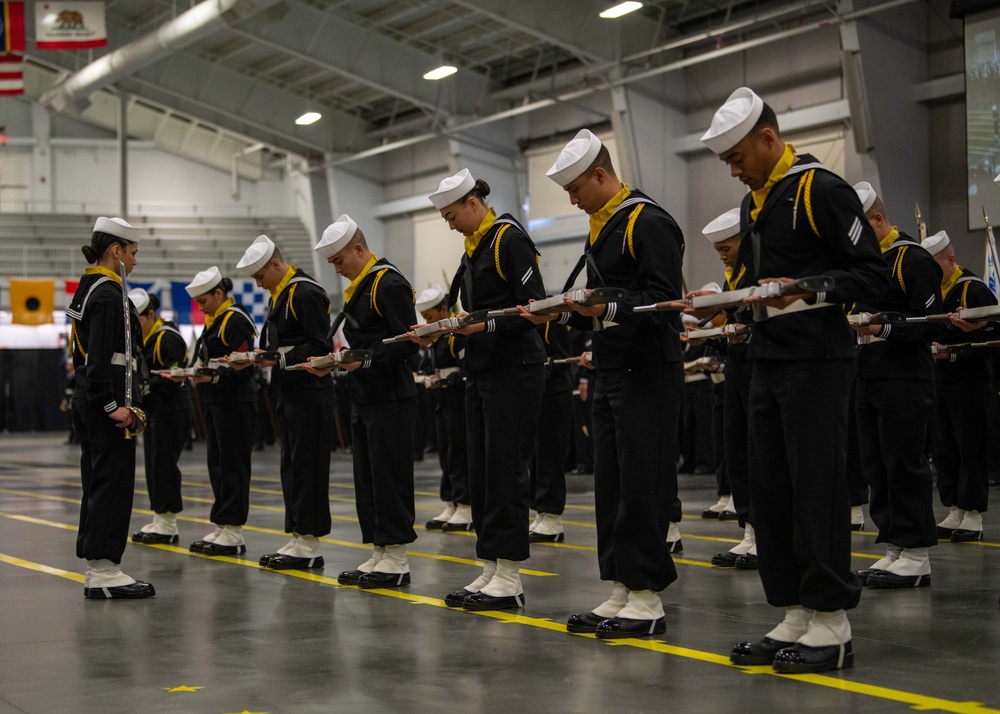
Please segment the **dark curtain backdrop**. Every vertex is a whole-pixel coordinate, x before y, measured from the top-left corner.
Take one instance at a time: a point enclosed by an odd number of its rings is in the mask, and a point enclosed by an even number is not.
[[[22,432],[27,431],[56,431],[69,430],[69,415],[58,410],[67,382],[64,353],[62,349],[0,349],[0,431]]]

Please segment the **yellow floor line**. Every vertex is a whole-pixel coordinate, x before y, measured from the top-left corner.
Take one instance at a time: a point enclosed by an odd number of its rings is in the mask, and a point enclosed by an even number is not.
[[[84,575],[45,565],[0,553],[0,562],[46,574],[62,577],[75,582],[84,583]]]
[[[844,692],[901,703],[919,711],[936,710],[961,714],[1000,714],[1000,709],[990,708],[979,702],[960,702],[841,678],[835,675],[814,674],[796,675],[784,675],[776,673],[769,667],[743,667],[731,664],[726,655],[673,645],[663,640],[631,638],[618,640],[603,641],[608,646],[634,648],[730,668],[749,674],[770,676],[799,683],[820,686]],[[448,607],[443,600],[393,589],[372,589],[364,592],[380,596],[393,598],[418,605],[428,605],[463,614],[480,616],[506,623],[526,626],[567,635],[564,624],[548,618],[537,618],[506,611],[468,611]],[[0,561],[39,572],[58,576],[80,583],[84,580],[82,575],[0,553]],[[269,571],[275,574],[323,584],[346,590],[361,590],[353,586],[342,586],[332,577],[301,571]],[[147,547],[268,571],[255,562],[238,558],[212,557],[190,553],[182,548],[166,545],[156,545]],[[575,634],[571,636],[597,640],[593,634]],[[43,522],[37,518],[30,522]]]

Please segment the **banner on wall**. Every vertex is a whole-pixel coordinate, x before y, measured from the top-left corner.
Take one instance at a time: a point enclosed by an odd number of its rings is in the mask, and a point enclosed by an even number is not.
[[[24,13],[24,1],[0,3],[0,52],[6,53],[15,52],[23,52],[26,48]]]
[[[54,320],[55,280],[21,280],[10,278],[10,293],[12,316],[12,324],[35,325],[52,324]]]
[[[97,1],[69,1],[56,3],[35,2],[36,45],[39,50],[74,49],[85,49],[103,47],[107,45],[107,37],[105,19],[105,3]]]
[[[23,74],[24,60],[22,56],[13,54],[0,54],[0,95],[20,95],[24,93],[24,83]]]

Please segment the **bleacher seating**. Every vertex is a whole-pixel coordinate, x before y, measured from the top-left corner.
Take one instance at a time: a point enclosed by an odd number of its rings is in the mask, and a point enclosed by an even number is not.
[[[287,260],[310,269],[312,264],[311,239],[302,221],[296,217],[262,217],[145,215],[130,217],[130,222],[142,230],[137,273],[144,279],[188,280],[197,272],[211,265],[218,265],[224,274],[231,273],[246,247],[260,234],[266,234],[278,244]],[[79,214],[0,213],[0,274],[12,277],[70,277],[80,275],[87,266],[79,247],[89,240],[96,216]]]

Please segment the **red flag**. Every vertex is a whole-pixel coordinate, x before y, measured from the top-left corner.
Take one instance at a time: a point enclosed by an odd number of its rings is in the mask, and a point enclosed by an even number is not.
[[[13,52],[23,52],[26,48],[24,16],[24,1],[0,3],[0,42],[0,50],[6,53]]]
[[[0,95],[19,95],[24,93],[23,66],[23,57],[18,55],[10,54],[0,54]]]

